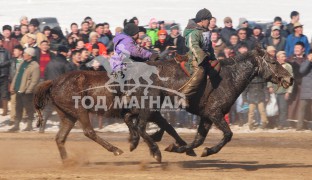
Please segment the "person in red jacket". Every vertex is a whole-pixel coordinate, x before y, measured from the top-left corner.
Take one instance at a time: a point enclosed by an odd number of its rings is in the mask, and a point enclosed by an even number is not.
[[[107,56],[107,50],[104,44],[103,44],[99,42],[98,41],[99,35],[95,32],[91,32],[89,36],[89,43],[87,43],[85,44],[86,50],[87,48],[89,52],[92,52],[92,46],[93,44],[97,44],[99,47],[99,55]]]

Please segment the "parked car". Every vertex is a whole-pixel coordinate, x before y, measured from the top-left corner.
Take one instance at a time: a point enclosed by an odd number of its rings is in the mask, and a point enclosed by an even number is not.
[[[41,32],[45,26],[49,26],[51,29],[55,27],[58,27],[60,30],[61,28],[57,19],[58,18],[52,17],[42,17],[40,18],[35,18],[40,22],[39,29]]]
[[[271,28],[273,24],[273,21],[259,20],[248,20],[249,27],[252,29],[257,25],[259,25],[262,29],[264,34],[266,31],[266,30]],[[283,26],[286,27],[287,23],[286,21],[282,21]],[[238,25],[237,28],[238,29],[239,29]]]

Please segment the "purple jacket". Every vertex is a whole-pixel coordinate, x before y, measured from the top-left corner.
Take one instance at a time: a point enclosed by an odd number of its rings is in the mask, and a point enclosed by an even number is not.
[[[137,46],[133,38],[123,33],[119,33],[113,40],[114,46],[114,55],[111,57],[110,62],[111,67],[113,71],[117,71],[123,68],[124,64],[123,65],[123,61],[130,58],[131,60],[138,61],[145,61],[149,59],[152,54],[153,53],[138,46]]]

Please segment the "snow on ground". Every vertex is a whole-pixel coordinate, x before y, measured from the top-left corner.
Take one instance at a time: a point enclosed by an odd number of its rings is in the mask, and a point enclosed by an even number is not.
[[[292,133],[311,133],[311,131],[310,130],[302,131],[299,132],[294,129],[279,130],[275,129],[266,129],[268,130],[257,129],[253,131],[250,131],[247,124],[242,127],[240,127],[237,125],[231,125],[231,130],[235,133],[259,133],[263,132],[270,133],[283,133],[287,132]],[[125,123],[115,123],[103,127],[102,129],[96,128],[94,129],[98,132],[116,132],[127,133],[129,132],[127,127]],[[14,126],[9,126],[9,115],[7,116],[0,116],[0,132],[4,132],[9,131],[7,130],[11,128]],[[45,132],[51,132],[56,133],[59,129],[59,123],[58,121],[54,121],[48,120]],[[183,128],[175,128],[175,130],[179,133],[189,133],[194,134],[196,133],[196,129]],[[147,131],[148,133],[152,133],[158,130],[158,127],[155,125],[150,123],[148,126]],[[82,129],[76,124],[77,125],[73,128],[71,132],[82,132]],[[221,133],[221,131],[217,129],[214,125],[210,131],[210,133]],[[27,126],[26,122],[22,122],[21,121],[20,126],[21,132]],[[34,128],[36,127],[36,121],[37,123],[36,119],[33,123],[34,131],[38,131],[38,128]]]
[[[30,18],[41,17],[57,17],[60,24],[63,30],[68,29],[72,22],[80,23],[84,17],[91,16],[95,22],[110,22],[112,32],[116,26],[121,26],[125,18],[129,19],[135,16],[139,17],[140,25],[147,25],[150,18],[154,17],[160,20],[174,20],[180,24],[183,29],[186,25],[188,19],[193,18],[198,10],[205,7],[209,9],[218,20],[217,25],[223,27],[223,17],[229,16],[233,18],[234,27],[236,27],[240,17],[244,17],[251,20],[271,20],[276,16],[281,16],[284,20],[289,21],[289,15],[291,11],[296,10],[300,12],[301,16],[301,23],[304,24],[304,32],[311,40],[312,30],[312,14],[310,10],[312,9],[311,1],[305,0],[300,1],[280,0],[263,0],[259,1],[241,0],[208,0],[204,1],[194,0],[159,0],[155,2],[143,0],[87,0],[9,0],[0,0],[1,11],[0,14],[0,26],[7,24],[14,25],[19,23],[19,19],[23,14]],[[113,124],[100,129],[95,130],[102,132],[127,132],[128,130],[125,124]],[[235,133],[255,133],[263,131],[259,130],[250,132],[247,126],[242,127],[234,126],[230,126]],[[4,117],[0,116],[0,131],[5,131],[10,128],[7,124],[9,116]],[[47,132],[54,132],[58,130],[58,122],[48,121]],[[175,128],[180,133],[195,133],[195,129]],[[269,133],[288,132],[296,132],[292,129],[280,131],[275,129],[264,131]],[[155,131],[155,127],[151,126],[149,132]],[[21,122],[21,130],[27,125]],[[219,132],[214,127],[211,132]],[[81,132],[81,129],[73,129],[73,131]]]
[[[181,24],[182,28],[186,26],[188,19],[193,18],[198,10],[205,7],[209,9],[218,20],[218,25],[223,27],[223,18],[229,16],[233,18],[234,28],[238,23],[238,18],[243,17],[253,20],[272,20],[276,16],[281,16],[285,21],[289,22],[289,16],[291,11],[296,10],[301,13],[301,23],[304,24],[304,31],[308,36],[310,41],[312,33],[312,24],[311,1],[307,0],[296,1],[286,0],[262,0],[258,1],[250,0],[187,0],[160,0],[156,1],[136,0],[129,1],[129,0],[60,0],[0,0],[1,9],[0,20],[0,26],[7,24],[18,24],[19,18],[23,15],[33,18],[38,17],[57,17],[63,30],[68,29],[72,22],[80,23],[84,17],[91,16],[97,22],[110,22],[113,31],[116,26],[122,26],[122,23],[125,18],[129,19],[134,16],[138,17],[142,25],[146,25],[150,18],[154,17],[160,20],[174,20]]]

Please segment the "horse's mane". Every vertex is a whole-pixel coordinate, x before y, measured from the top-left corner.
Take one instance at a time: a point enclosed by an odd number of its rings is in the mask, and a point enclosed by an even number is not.
[[[228,58],[221,60],[220,61],[221,66],[230,66],[242,63],[246,63],[244,62],[249,61],[255,57],[255,53],[253,51],[249,51],[249,52],[242,54],[240,54],[230,58]]]

